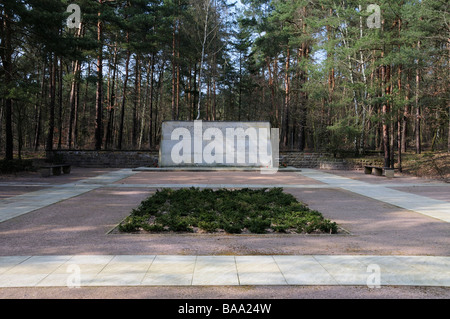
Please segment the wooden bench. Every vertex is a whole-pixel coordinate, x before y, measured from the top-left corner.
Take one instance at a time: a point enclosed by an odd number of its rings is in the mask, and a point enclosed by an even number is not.
[[[375,176],[383,176],[383,170],[384,172],[386,177],[391,178],[395,177],[394,176],[394,169],[385,167],[369,166],[364,166],[364,173],[367,174],[372,174],[373,171]]]
[[[40,167],[41,174],[43,177],[47,177],[53,175],[58,176],[62,173],[66,174],[70,174],[71,170],[71,165],[69,164],[55,164],[51,165],[45,166]]]

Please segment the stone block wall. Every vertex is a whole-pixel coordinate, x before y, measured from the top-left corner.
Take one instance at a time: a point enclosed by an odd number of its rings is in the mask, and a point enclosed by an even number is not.
[[[54,161],[58,161],[71,164],[71,165],[81,167],[89,167],[126,168],[135,168],[145,166],[157,166],[159,154],[157,151],[101,151],[79,150],[56,150],[52,153]]]
[[[324,153],[317,153],[299,152],[293,151],[291,152],[280,152],[280,164],[283,166],[292,166],[298,168],[310,168],[333,169],[348,169],[347,164],[344,160],[340,159],[333,158],[332,155]]]
[[[53,160],[70,164],[74,166],[83,167],[91,167],[96,168],[100,167],[117,168],[158,167],[159,151],[102,151],[80,150],[54,150],[52,153]],[[373,159],[336,159],[332,155],[325,153],[312,153],[304,152],[290,151],[288,152],[280,152],[280,165],[301,168],[332,169],[359,169],[366,165],[373,165],[382,166],[382,159],[375,158]]]

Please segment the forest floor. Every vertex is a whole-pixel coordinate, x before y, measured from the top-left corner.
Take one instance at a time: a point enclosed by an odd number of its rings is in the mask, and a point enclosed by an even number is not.
[[[415,154],[407,153],[403,155],[402,164],[403,173],[419,177],[426,178],[430,178],[442,180],[450,183],[450,152],[425,152],[421,154]]]
[[[406,176],[418,177],[428,179],[434,179],[450,183],[450,152],[440,151],[425,151],[420,154],[416,154],[413,152],[402,153],[402,172],[398,171],[398,162],[397,153],[395,153],[395,165],[396,173]],[[376,154],[378,155],[368,155],[360,157],[342,156],[342,160],[359,165],[363,163],[370,163],[377,166],[382,164],[383,160],[382,155]]]

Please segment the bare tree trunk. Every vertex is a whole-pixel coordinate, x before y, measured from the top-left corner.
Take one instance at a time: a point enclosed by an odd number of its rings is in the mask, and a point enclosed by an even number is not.
[[[192,89],[192,70],[191,66],[189,70],[188,85],[188,91],[186,97],[186,102],[188,114],[188,118],[190,122],[193,118],[192,109],[191,105],[192,105]]]
[[[5,8],[1,23],[1,29],[4,36],[2,40],[2,44],[0,47],[1,56],[5,75],[4,78],[4,84],[7,90],[11,89],[12,81],[13,83],[12,74],[13,70],[12,57],[13,52],[12,48],[11,35],[12,34],[10,17],[11,19],[11,14],[8,9]],[[12,99],[8,96],[5,100],[5,160],[13,160],[13,139],[12,116]]]
[[[55,119],[56,89],[56,69],[57,59],[55,54],[51,54],[50,61],[51,72],[50,73],[50,88],[49,92],[50,96],[49,110],[48,131],[46,147],[46,151],[48,152],[53,150],[53,141],[54,135]],[[48,153],[47,156],[51,156]]]
[[[75,114],[75,99],[76,91],[77,75],[79,62],[78,60],[74,62],[73,73],[73,77],[71,85],[71,89],[69,101],[70,105],[70,110],[69,123],[68,140],[67,145],[69,149],[71,148],[72,144],[72,137],[73,125]]]
[[[300,109],[299,115],[298,136],[298,147],[299,151],[304,151],[306,147],[306,120],[307,112],[306,105],[308,97],[306,92],[302,89],[300,92],[300,101],[299,105]],[[309,53],[305,43],[302,43],[302,49],[300,53],[300,59],[306,59]],[[300,81],[299,85],[302,86],[306,83],[306,73],[304,70],[300,70]]]
[[[207,79],[207,86],[206,95],[207,93],[206,100],[206,120],[208,120],[209,121],[211,116],[210,113],[210,102],[211,84],[211,79],[210,72]]]
[[[216,121],[216,102],[217,104],[216,97],[216,58],[216,54],[214,54],[213,59],[213,73],[212,77],[213,85],[213,92],[212,109],[212,113],[213,121]]]
[[[198,83],[199,90],[199,94],[197,110],[197,120],[199,120],[201,115],[201,101],[202,79],[202,73],[205,54],[207,38],[208,36],[208,30],[209,14],[211,6],[211,1],[213,0],[204,0],[206,1],[204,5],[206,10],[205,14],[205,18],[203,39],[201,45],[202,45],[201,58],[199,70],[199,85]]]
[[[62,97],[63,91],[63,85],[62,80],[63,76],[62,63],[62,59],[60,56],[59,60],[58,81],[58,112],[59,110],[58,117],[58,149],[61,149],[62,145],[62,139],[63,121],[62,117],[63,109],[63,95]]]
[[[241,115],[242,99],[242,52],[239,52],[239,85],[238,90],[239,88],[238,106],[238,121],[242,120],[241,119]]]
[[[364,57],[363,50],[361,49],[359,53],[360,53],[360,59],[359,63],[361,67],[363,77],[364,87],[364,92],[362,104],[362,113],[361,132],[360,137],[359,148],[358,153],[363,153],[365,148],[365,137],[366,115],[366,102],[368,99],[368,87]],[[362,17],[360,17],[360,39],[364,38],[363,37],[363,28]],[[361,6],[359,6],[360,10],[361,12]]]
[[[133,117],[132,140],[132,144],[133,148],[136,148],[137,144],[138,132],[138,111],[140,107],[141,93],[141,80],[140,59],[139,54],[136,54],[135,69],[135,93],[133,109]]]
[[[172,79],[171,83],[172,87],[171,102],[171,114],[172,120],[176,120],[176,67],[176,48],[175,50],[176,42],[176,33],[177,25],[175,20],[174,22],[172,34]]]
[[[193,91],[192,108],[192,119],[195,119],[195,108],[197,104],[196,105],[197,87],[197,82],[198,84],[197,77],[197,63],[195,63],[194,66],[194,80],[193,78],[194,86]]]
[[[79,77],[81,65],[79,60],[75,60],[73,68],[73,77],[72,81],[69,101],[70,105],[70,114],[69,121],[68,140],[67,145],[70,150],[73,141],[75,143],[77,127],[77,119],[78,103]],[[83,28],[81,23],[76,35],[77,38],[81,37]]]
[[[421,131],[421,124],[420,126],[421,115],[419,101],[420,78],[420,76],[419,64],[417,61],[416,74],[416,78],[415,99],[415,106],[416,110],[415,123],[415,134],[416,150],[416,154],[421,154],[421,137],[420,139]],[[420,50],[421,43],[419,40],[416,47]]]
[[[275,75],[274,76],[275,70],[272,70],[271,65],[270,59],[268,56],[266,59],[267,63],[269,79],[269,85],[271,92],[272,115],[272,122],[271,124],[278,128],[279,128],[279,117],[277,104],[275,98],[276,93],[275,90],[275,79],[274,81]],[[276,64],[274,61],[274,68],[276,68]]]
[[[400,110],[398,110],[397,115],[397,143],[398,161],[397,166],[398,164],[398,169],[401,173],[402,169],[402,115]],[[402,65],[399,65],[398,70],[398,94],[401,99],[402,93]]]
[[[43,65],[42,75],[40,97],[37,102],[36,106],[37,112],[36,116],[35,125],[34,150],[36,151],[39,149],[40,143],[41,128],[42,118],[42,104],[45,103],[45,76],[46,68],[45,61]]]
[[[155,53],[152,53],[151,61],[151,65],[150,86],[150,94],[149,99],[150,103],[149,108],[150,115],[149,122],[149,149],[152,149],[153,145],[153,105],[154,85],[154,75],[155,57]]]
[[[103,130],[102,119],[103,107],[102,109],[103,97],[102,98],[103,90],[103,51],[102,53],[103,45],[102,41],[103,35],[103,27],[101,19],[101,12],[98,13],[97,32],[97,39],[99,47],[98,49],[97,64],[97,79],[96,102],[96,112],[95,135],[95,149],[100,150],[102,146]],[[103,0],[99,0],[100,7],[103,3]]]
[[[307,82],[307,69],[300,69],[300,87],[301,85],[300,92],[300,115],[298,131],[298,149],[303,152],[306,147],[306,129],[307,107],[308,93],[303,89],[303,85]],[[309,59],[310,49],[307,42],[303,41],[301,45],[300,60],[305,60]],[[302,32],[305,36],[307,33],[307,27],[306,23],[302,23]],[[303,7],[303,16],[306,17],[306,7]]]
[[[111,84],[109,104],[108,117],[108,121],[106,133],[105,148],[109,148],[109,147],[113,146],[113,135],[114,117],[115,113],[116,93],[116,86],[115,88],[118,59],[117,49],[117,45],[116,43],[114,48],[113,65],[113,72]]]
[[[176,78],[177,76],[176,85],[176,120],[179,120],[179,116],[180,110],[179,108],[180,106],[180,65],[179,63],[180,59],[179,40],[178,38],[177,55],[177,59]],[[178,37],[179,39],[179,34],[178,33]]]
[[[157,98],[157,104],[155,110],[155,115],[154,136],[154,140],[155,138],[154,144],[156,147],[159,131],[158,133],[159,121],[159,109],[163,107],[163,86],[164,88],[163,82],[165,67],[164,63],[160,66],[158,81],[158,86],[159,94]]]
[[[282,140],[283,146],[286,147],[288,146],[288,138],[289,134],[288,130],[289,122],[289,98],[290,84],[289,78],[290,56],[290,51],[289,46],[287,46],[286,51],[285,72],[285,98],[283,114],[283,128],[282,133],[283,131]]]
[[[357,98],[356,91],[354,86],[355,82],[354,79],[352,62],[352,58],[348,52],[347,57],[347,66],[349,74],[350,82],[352,85],[353,101],[354,107],[355,121],[355,125],[358,126],[359,124],[359,106]],[[348,42],[349,37],[347,28],[346,26],[342,29],[343,37],[343,43],[345,48],[349,51],[350,46]],[[359,153],[358,144],[358,137],[355,136],[354,141],[354,148],[356,153]],[[362,28],[359,29],[362,30]],[[339,13],[338,16],[339,18]]]
[[[146,72],[146,76],[145,89],[143,105],[141,114],[141,118],[140,131],[139,138],[138,149],[142,149],[143,140],[144,136],[145,124],[145,116],[148,103],[149,91],[150,74],[151,64],[151,60],[148,64]]]
[[[73,142],[74,148],[78,148],[78,132],[79,134],[78,127],[79,117],[78,112],[79,114],[80,98],[80,83],[78,80],[76,84],[75,97],[75,103],[74,114],[73,133]],[[80,74],[80,64],[79,67],[78,74]]]
[[[389,112],[389,106],[386,100],[387,90],[388,69],[386,65],[381,65],[382,88],[382,96],[385,98],[383,102],[382,109],[382,138],[383,142],[384,160],[384,167],[390,167],[390,151],[389,128],[388,120]]]
[[[410,76],[410,72],[408,69],[407,73],[407,77],[405,87],[405,105],[403,114],[402,125],[402,145],[401,150],[404,154],[405,153],[407,149],[407,134],[408,120],[410,116],[410,96],[411,90],[410,83],[411,79]]]
[[[330,70],[328,76],[328,104],[327,117],[326,122],[325,120],[326,125],[331,125],[331,105],[333,101],[333,97],[335,88],[335,70],[334,65]],[[329,42],[335,37],[332,33],[332,29],[330,25],[326,25],[327,34],[327,38]],[[333,65],[333,63],[334,58],[332,50],[328,53],[327,57],[330,61],[330,64]],[[329,17],[333,17],[333,9],[329,8]]]
[[[123,93],[121,111],[120,124],[118,142],[118,149],[120,150],[122,149],[123,135],[124,127],[125,107],[127,95],[127,89],[129,74],[129,67],[130,57],[131,53],[129,47],[127,50],[127,55],[125,67],[125,75],[123,89]],[[129,43],[129,32],[127,32],[127,43]]]

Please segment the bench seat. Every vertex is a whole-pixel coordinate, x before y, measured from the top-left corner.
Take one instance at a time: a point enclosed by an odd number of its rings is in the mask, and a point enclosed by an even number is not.
[[[383,176],[383,170],[386,177],[390,178],[394,177],[394,169],[385,167],[381,167],[375,166],[368,165],[364,166],[364,173],[367,174],[372,174],[373,171],[375,176]]]
[[[71,170],[71,165],[69,164],[56,164],[52,165],[44,166],[40,167],[41,174],[42,176],[47,177],[53,175],[58,176],[62,173],[66,174],[70,174]]]

